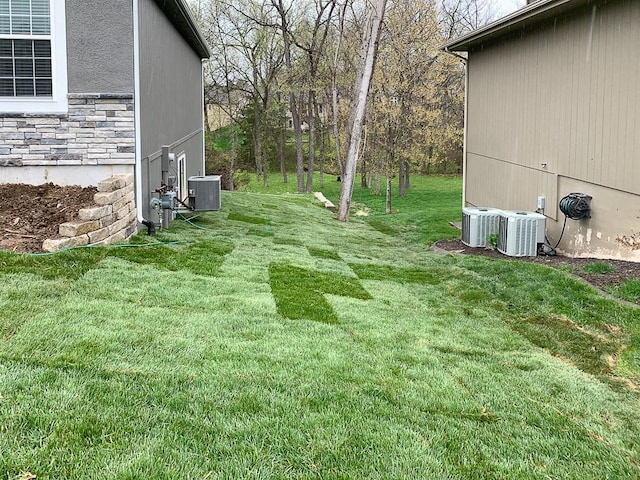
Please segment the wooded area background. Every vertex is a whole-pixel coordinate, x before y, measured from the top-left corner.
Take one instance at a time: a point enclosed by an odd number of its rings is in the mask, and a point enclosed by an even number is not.
[[[461,174],[464,116],[464,60],[442,52],[439,47],[447,40],[478,27],[496,18],[492,0],[398,0],[191,0],[191,6],[213,53],[205,68],[205,123],[208,129],[207,173],[223,174],[225,188],[234,190],[251,169],[267,185],[270,171],[279,170],[285,183],[289,181],[288,174],[295,171],[298,192],[309,192],[322,187],[326,173],[346,183],[343,191],[353,184],[356,164],[361,184],[379,193],[383,188],[389,193],[394,178],[401,197],[410,186],[410,173],[433,174]],[[372,72],[371,82],[365,77]]]

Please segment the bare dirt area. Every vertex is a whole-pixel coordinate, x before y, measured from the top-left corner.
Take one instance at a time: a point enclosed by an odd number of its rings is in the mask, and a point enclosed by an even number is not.
[[[58,228],[61,223],[77,220],[78,210],[93,204],[93,196],[98,190],[94,187],[69,186],[63,187],[49,183],[37,186],[21,184],[0,184],[0,249],[17,252],[42,252],[42,242],[48,238],[58,238]]]
[[[585,266],[599,260],[591,258],[573,258],[559,255],[553,256],[519,257],[507,257],[494,249],[470,247],[464,245],[460,239],[440,240],[434,244],[434,248],[453,253],[488,256],[488,257],[531,262],[543,264],[557,268],[566,268],[587,282],[604,291],[607,287],[619,285],[628,279],[640,279],[640,263],[617,260],[604,260],[615,267],[615,271],[608,273],[589,273],[582,271]]]

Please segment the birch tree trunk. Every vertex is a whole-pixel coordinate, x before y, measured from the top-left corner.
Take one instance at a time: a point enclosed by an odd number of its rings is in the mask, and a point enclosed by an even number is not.
[[[352,105],[352,115],[350,115],[350,131],[347,155],[345,163],[345,170],[341,190],[337,219],[341,221],[349,221],[349,211],[352,195],[356,171],[358,149],[360,145],[364,118],[366,110],[368,93],[374,68],[381,28],[386,6],[386,0],[372,0],[369,20],[366,32],[366,52],[361,59],[361,66],[356,81],[355,101]]]
[[[386,179],[386,206],[385,210],[387,214],[390,214],[392,210],[391,209],[391,187],[392,183],[391,181],[391,177],[387,176]]]

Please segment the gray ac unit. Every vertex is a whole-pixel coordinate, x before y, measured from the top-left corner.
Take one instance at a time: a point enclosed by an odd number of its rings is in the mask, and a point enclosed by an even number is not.
[[[216,211],[220,210],[221,200],[221,176],[193,176],[188,178],[188,206],[194,211]]]

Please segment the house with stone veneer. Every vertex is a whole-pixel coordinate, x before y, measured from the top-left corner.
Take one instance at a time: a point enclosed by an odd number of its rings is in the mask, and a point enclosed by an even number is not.
[[[50,182],[60,185],[101,186],[103,207],[117,201],[119,196],[127,197],[135,209],[126,219],[132,226],[146,219],[156,221],[150,203],[153,193],[170,174],[186,195],[186,178],[204,173],[202,61],[209,57],[209,50],[184,0],[0,0],[0,182],[38,184]]]

